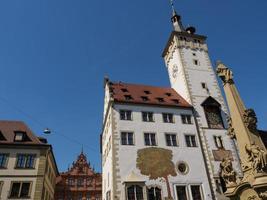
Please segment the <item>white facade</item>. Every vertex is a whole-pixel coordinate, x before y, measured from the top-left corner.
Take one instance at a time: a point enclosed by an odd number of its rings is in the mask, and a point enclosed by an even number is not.
[[[215,145],[214,136],[221,136],[223,142],[224,150],[228,150],[232,152],[234,170],[235,168],[241,177],[239,160],[234,142],[227,135],[227,118],[228,112],[211,63],[209,56],[205,37],[203,36],[192,34],[185,32],[175,32],[172,36],[166,49],[163,55],[168,71],[171,87],[174,89],[194,107],[195,111],[195,115],[197,119],[197,123],[201,138],[201,141],[203,145],[208,167],[212,182],[213,190],[214,191],[218,190],[216,182],[219,182],[220,161],[215,161],[213,151],[218,149]],[[221,114],[225,128],[219,129],[211,128],[209,127],[204,109],[201,105],[208,97],[211,97],[221,104]]]
[[[132,184],[138,184],[142,186],[143,190],[143,198],[146,200],[148,199],[147,189],[151,187],[157,187],[161,189],[161,199],[168,197],[166,182],[161,178],[153,180],[147,176],[142,174],[140,170],[137,166],[137,158],[138,150],[151,147],[145,145],[144,136],[145,133],[156,133],[156,144],[155,148],[161,148],[171,150],[172,154],[172,161],[175,166],[176,176],[168,176],[170,185],[171,195],[174,199],[178,199],[177,197],[176,186],[186,186],[188,199],[193,199],[190,188],[191,185],[198,185],[201,189],[202,200],[212,200],[212,194],[210,189],[210,185],[204,160],[204,155],[201,149],[198,133],[191,108],[144,105],[140,104],[124,104],[114,103],[111,98],[111,102],[105,101],[104,122],[102,137],[102,173],[103,185],[102,198],[106,200],[111,199],[118,199],[122,200],[127,199],[127,187]],[[122,145],[121,136],[121,132],[133,132],[134,145]],[[165,133],[176,134],[178,146],[167,146]],[[197,147],[187,147],[185,139],[185,135],[191,135],[195,136]],[[131,110],[131,120],[120,120],[120,110]],[[153,112],[153,122],[144,122],[142,119],[142,112]],[[174,123],[164,123],[162,113],[173,113]],[[186,163],[188,167],[188,171],[184,174],[180,173],[177,168],[180,162]],[[182,124],[181,115],[191,115],[192,124]],[[108,84],[107,84],[105,94],[110,95]],[[105,97],[106,100],[111,97]]]
[[[21,149],[17,146],[16,148],[0,148],[0,154],[7,154],[8,156],[6,168],[0,170],[0,180],[1,184],[0,199],[3,200],[9,199],[12,200],[13,198],[10,198],[10,194],[13,181],[14,182],[25,182],[30,183],[30,190],[29,194],[30,194],[28,199],[34,199],[34,195],[36,184],[38,170],[40,150],[30,149],[24,149],[26,148]],[[17,158],[18,153],[19,154],[34,154],[36,157],[34,163],[35,168],[31,169],[20,169],[16,168]]]

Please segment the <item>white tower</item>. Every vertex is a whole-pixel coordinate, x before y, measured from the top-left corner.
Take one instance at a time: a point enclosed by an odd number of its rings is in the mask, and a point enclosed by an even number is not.
[[[222,192],[223,184],[220,180],[219,174],[220,168],[220,163],[225,156],[234,161],[234,167],[240,175],[240,168],[238,156],[236,150],[235,145],[227,134],[227,114],[228,112],[218,84],[217,79],[210,60],[206,40],[206,36],[196,34],[196,29],[193,27],[184,28],[181,21],[181,18],[174,10],[172,20],[174,28],[162,55],[165,61],[169,76],[171,87],[174,89],[194,107],[195,111],[195,115],[198,127],[199,133],[201,137],[202,147],[205,154],[207,166],[209,173],[214,195],[218,199],[220,199]]]

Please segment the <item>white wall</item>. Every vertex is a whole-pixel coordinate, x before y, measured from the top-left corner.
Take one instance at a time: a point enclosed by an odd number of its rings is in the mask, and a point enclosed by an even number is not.
[[[147,176],[142,176],[136,166],[137,150],[148,147],[144,145],[144,132],[152,132],[156,133],[158,147],[172,150],[173,154],[173,161],[175,165],[179,161],[185,161],[189,166],[189,173],[185,175],[178,174],[176,177],[168,177],[171,185],[172,194],[174,197],[173,189],[176,184],[188,184],[192,183],[197,184],[202,184],[205,189],[204,193],[205,199],[211,199],[211,195],[207,176],[203,159],[202,150],[201,152],[199,141],[195,124],[190,125],[181,123],[181,114],[192,114],[192,111],[187,109],[171,108],[158,107],[131,105],[115,105],[114,108],[116,113],[115,118],[117,125],[117,130],[112,130],[117,132],[126,131],[130,131],[134,132],[135,142],[135,146],[127,146],[119,145],[119,149],[118,153],[119,157],[119,166],[118,166],[121,182],[118,184],[122,192],[125,187],[121,184],[132,171],[133,171],[145,179],[147,185],[160,185],[163,193],[163,197],[167,197],[166,184],[158,180],[149,180]],[[165,139],[165,133],[177,133],[179,146],[177,147],[167,147]],[[192,134],[196,136],[198,147],[194,148],[186,147],[184,134]],[[133,110],[133,121],[126,121],[120,120],[119,111],[121,109]],[[143,122],[141,111],[149,111],[154,112],[154,116],[155,122]],[[162,113],[174,113],[175,123],[163,123]],[[116,142],[120,145],[120,140]],[[124,199],[123,195],[120,199]]]

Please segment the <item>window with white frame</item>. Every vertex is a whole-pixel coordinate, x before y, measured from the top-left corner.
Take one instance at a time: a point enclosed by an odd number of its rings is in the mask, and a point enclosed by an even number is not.
[[[187,147],[197,147],[196,139],[195,135],[185,135],[185,139]]]
[[[215,144],[218,149],[223,149],[224,148],[223,141],[221,136],[214,136],[214,140]]]
[[[166,123],[174,123],[174,117],[172,113],[164,113],[162,114],[163,118],[163,122]]]
[[[202,200],[202,195],[201,186],[199,185],[190,185],[191,195],[193,200]]]
[[[176,187],[176,191],[177,199],[180,200],[188,200],[187,189],[185,185],[177,185]]]
[[[29,198],[30,196],[30,189],[31,183],[29,182],[14,182],[11,184],[11,188],[9,197],[12,198]]]
[[[154,122],[153,112],[142,112],[142,120],[145,122]]]
[[[33,169],[35,164],[36,155],[34,154],[19,154],[18,153],[17,158],[16,168],[22,168]]]
[[[137,185],[133,185],[127,188],[127,200],[142,200],[144,199],[143,194],[143,188],[141,186]]]
[[[120,119],[123,120],[132,120],[132,111],[130,110],[120,110]]]
[[[192,124],[192,116],[190,115],[182,114],[181,117],[183,125],[184,124]]]
[[[146,146],[156,146],[157,145],[156,142],[156,134],[154,133],[144,133],[144,141]]]
[[[148,195],[148,200],[159,200],[163,199],[161,197],[161,189],[157,187],[151,187],[150,189],[149,187],[147,191]]]
[[[6,168],[7,166],[8,156],[10,155],[3,153],[1,153],[0,156],[0,168]]]
[[[134,145],[134,137],[133,139],[134,135],[133,137],[133,132],[121,132],[121,144],[124,145]]]
[[[168,146],[178,146],[177,141],[177,135],[173,133],[167,133],[165,134],[166,144]]]

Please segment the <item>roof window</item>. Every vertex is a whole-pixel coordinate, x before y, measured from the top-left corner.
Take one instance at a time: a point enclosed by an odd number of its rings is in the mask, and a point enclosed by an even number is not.
[[[3,135],[1,131],[0,132],[0,141],[5,141],[6,139]]]
[[[164,99],[159,97],[160,98],[155,98],[160,102],[164,102]]]
[[[150,99],[146,96],[141,96],[142,100],[144,101],[148,101]]]
[[[124,95],[126,101],[127,100],[132,100],[133,99],[131,95]]]
[[[151,92],[147,90],[145,90],[144,93],[147,94],[151,94]]]
[[[166,93],[165,94],[165,95],[170,97],[172,94],[168,92]]]
[[[122,88],[121,91],[125,93],[129,91],[125,88]]]
[[[175,104],[179,104],[179,100],[178,99],[174,99],[172,100]]]
[[[20,131],[15,131],[14,134],[15,132],[14,141],[16,142],[20,142],[31,141],[29,137],[27,136],[26,132]]]

